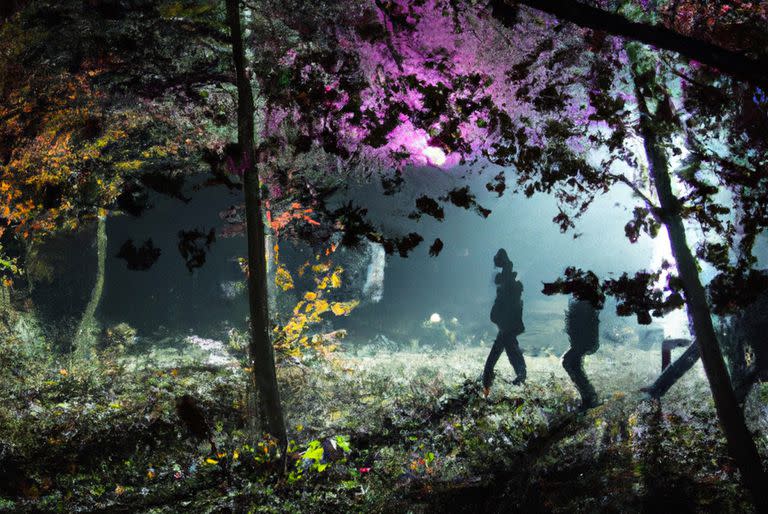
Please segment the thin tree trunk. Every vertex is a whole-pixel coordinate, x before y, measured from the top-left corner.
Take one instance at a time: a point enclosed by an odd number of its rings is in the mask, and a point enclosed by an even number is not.
[[[75,333],[73,344],[76,354],[79,358],[84,359],[91,357],[95,343],[95,339],[93,333],[95,322],[95,313],[100,303],[103,292],[106,263],[106,248],[107,244],[106,223],[106,215],[100,214],[97,218],[96,238],[97,256],[97,267],[95,283],[91,293],[91,296]]]
[[[4,284],[0,282],[0,312],[6,311],[6,309],[10,310],[10,288]]]
[[[699,349],[695,339],[689,347],[670,365],[662,371],[662,372],[652,385],[644,389],[651,397],[658,399],[665,395],[668,391],[685,373],[691,369],[698,360],[700,356]]]
[[[274,352],[269,333],[268,293],[267,288],[265,230],[262,212],[257,160],[261,163],[266,162],[269,156],[267,149],[259,149],[258,156],[254,145],[254,100],[246,65],[238,0],[226,0],[227,20],[230,29],[234,64],[236,71],[238,95],[238,142],[241,153],[241,165],[244,169],[244,191],[245,195],[249,273],[248,279],[251,339],[249,345],[249,354],[253,386],[258,393],[268,432],[284,444],[287,438],[275,367]]]
[[[5,332],[6,330],[9,334],[11,330],[11,324],[10,320],[11,316],[11,302],[10,287],[6,286],[4,283],[0,282],[0,323],[5,324]],[[0,332],[2,332],[1,328]]]
[[[680,203],[672,190],[668,160],[661,142],[657,137],[653,118],[647,106],[643,90],[647,86],[637,69],[637,61],[633,65],[636,93],[640,115],[640,126],[651,177],[659,200],[662,221],[667,229],[673,255],[685,296],[688,315],[693,335],[697,343],[713,397],[718,417],[728,443],[729,452],[738,465],[743,483],[751,494],[758,512],[768,512],[767,482],[757,448],[748,429],[734,393],[716,335],[705,291],[698,273],[697,263],[688,245],[680,210]]]
[[[674,362],[663,371],[651,385],[642,389],[655,399],[661,399],[677,381],[681,379],[695,364],[700,357],[700,352],[695,340]],[[738,404],[743,405],[752,387],[760,377],[759,369],[755,366],[748,366],[744,365],[743,369],[732,369],[730,373],[731,382]]]

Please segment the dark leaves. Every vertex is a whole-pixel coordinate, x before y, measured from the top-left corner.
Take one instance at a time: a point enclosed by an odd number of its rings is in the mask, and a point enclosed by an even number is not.
[[[412,214],[411,217],[415,219],[419,219],[422,213],[433,217],[439,221],[443,221],[445,216],[443,208],[433,199],[425,195],[424,195],[416,199],[416,208],[418,212]]]
[[[397,193],[401,190],[404,180],[400,171],[396,171],[393,176],[383,176],[381,179],[381,183],[383,190],[383,194],[388,197]]]
[[[653,238],[657,235],[661,225],[656,221],[647,208],[641,207],[635,207],[633,213],[633,219],[626,224],[624,229],[626,237],[630,240],[631,243],[636,243],[643,232],[649,235]]]
[[[416,233],[410,233],[406,236],[401,238],[383,239],[381,242],[387,254],[393,254],[396,250],[400,256],[404,258],[408,257],[409,252],[416,248],[423,240],[422,236]]]
[[[768,291],[768,274],[763,270],[749,270],[745,272],[738,270],[733,270],[718,274],[709,284],[708,291],[714,313],[718,315],[732,314],[740,311],[746,306],[754,302],[762,294]]]
[[[711,264],[716,268],[720,270],[727,270],[730,264],[729,253],[729,248],[726,244],[715,242],[709,242],[705,241],[698,245],[696,252],[698,258],[702,259]]]
[[[458,207],[466,209],[472,209],[486,219],[491,214],[491,210],[484,208],[476,202],[476,197],[470,191],[469,186],[465,186],[460,188],[456,188],[450,191],[444,196],[440,198],[440,200],[449,202]]]
[[[559,208],[559,213],[554,217],[552,221],[559,226],[561,232],[564,233],[570,229],[575,227],[575,225],[571,218],[566,212]]]
[[[585,271],[572,267],[568,267],[565,271],[564,278],[559,278],[555,281],[550,283],[544,283],[542,293],[546,295],[563,294],[572,295],[577,300],[589,301],[596,309],[602,309],[605,302],[605,296],[598,277],[591,271]]]
[[[651,323],[653,317],[660,317],[671,311],[684,305],[684,300],[679,290],[679,283],[676,277],[670,275],[665,289],[669,294],[665,299],[664,295],[665,291],[654,287],[660,276],[660,272],[653,273],[646,271],[639,271],[631,278],[626,272],[618,279],[607,280],[602,284],[606,294],[615,297],[617,301],[616,313],[620,316],[626,316],[635,315],[639,324],[646,325]]]
[[[438,238],[436,238],[430,247],[429,250],[429,255],[433,257],[435,257],[439,255],[442,250],[444,246],[443,242]]]
[[[215,240],[215,229],[211,228],[207,234],[197,229],[186,231],[178,231],[179,242],[177,246],[188,270],[191,273],[194,269],[202,267],[206,261],[206,254]]]
[[[160,249],[155,247],[151,238],[145,241],[139,248],[135,247],[131,239],[124,242],[116,256],[117,258],[126,260],[128,270],[141,271],[148,270],[159,258],[161,253]]]
[[[497,193],[498,197],[501,197],[506,189],[505,173],[502,171],[494,177],[492,181],[486,184],[486,188],[489,192],[493,192]]]
[[[564,276],[551,283],[545,283],[542,291],[545,295],[562,294],[570,294],[577,300],[589,301],[597,309],[603,308],[606,296],[612,296],[617,300],[616,313],[620,316],[628,316],[635,315],[639,324],[651,324],[652,317],[660,317],[671,311],[684,305],[680,283],[676,276],[670,274],[664,290],[655,287],[661,272],[652,273],[647,271],[639,271],[633,277],[625,273],[618,279],[609,279],[602,282],[592,271],[585,271],[572,267],[565,269]]]
[[[356,246],[366,237],[370,239],[370,235],[374,233],[374,227],[367,218],[367,209],[355,206],[351,201],[341,207],[329,213],[330,218],[337,220],[336,224],[342,233],[341,243],[345,246]]]

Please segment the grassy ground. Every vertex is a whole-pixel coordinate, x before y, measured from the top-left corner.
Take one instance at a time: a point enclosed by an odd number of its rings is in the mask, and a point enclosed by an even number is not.
[[[576,395],[555,355],[528,356],[529,382],[523,387],[511,386],[512,368],[502,359],[498,364],[496,386],[487,400],[480,394],[478,378],[488,348],[471,347],[435,352],[374,352],[369,349],[281,365],[279,374],[292,443],[285,473],[270,440],[252,441],[246,434],[246,375],[241,368],[225,369],[205,365],[199,354],[170,348],[119,356],[107,353],[86,363],[17,357],[16,369],[4,369],[0,389],[0,512],[661,512],[749,512],[727,453],[701,371],[698,367],[670,392],[661,406],[644,400],[637,390],[651,380],[659,368],[659,353],[605,345],[586,365],[605,403],[586,413],[578,413]],[[186,393],[196,398],[212,430],[220,455],[213,454],[207,442],[195,440],[175,412],[175,399]],[[768,389],[754,391],[747,410],[764,456],[768,442]]]

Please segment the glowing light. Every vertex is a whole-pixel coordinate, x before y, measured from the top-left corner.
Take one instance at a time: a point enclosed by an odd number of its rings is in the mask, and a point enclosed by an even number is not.
[[[426,157],[429,163],[435,166],[442,166],[446,161],[447,157],[445,153],[441,148],[433,146],[427,146],[422,150],[422,154]]]
[[[439,323],[443,320],[442,319],[441,317],[438,313],[434,313],[430,316],[429,321],[429,322],[434,324]]]

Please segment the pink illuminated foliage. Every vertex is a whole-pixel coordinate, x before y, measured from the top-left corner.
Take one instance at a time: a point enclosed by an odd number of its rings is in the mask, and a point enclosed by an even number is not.
[[[634,183],[635,172],[642,164],[637,145],[635,93],[622,40],[600,32],[569,26],[534,11],[520,9],[513,29],[503,26],[486,8],[467,2],[428,0],[418,2],[373,0],[361,3],[335,2],[324,14],[289,2],[284,6],[282,36],[289,32],[294,37],[260,37],[253,40],[267,41],[273,57],[262,62],[254,74],[261,77],[262,95],[274,112],[264,134],[282,146],[289,145],[300,153],[319,147],[346,165],[359,161],[389,173],[382,179],[387,193],[398,191],[400,173],[415,173],[420,166],[435,166],[449,173],[459,165],[483,161],[513,169],[513,173],[499,175],[486,187],[497,194],[516,189],[528,196],[539,193],[555,196],[560,208],[553,219],[564,232],[575,227],[575,219],[588,209],[595,197],[619,182]],[[693,80],[679,80],[681,93],[670,101],[679,108],[687,101],[700,126],[707,124],[706,103],[698,101],[703,90],[692,91]],[[458,189],[438,199],[488,215],[468,190]],[[699,71],[695,64],[674,64],[661,52],[659,66],[675,73],[703,75],[701,82],[712,81],[709,70]],[[629,240],[635,240],[644,227],[655,230],[650,210],[635,210],[635,218],[627,224]],[[295,194],[295,186],[278,173],[269,175],[270,190],[285,196]],[[709,225],[717,225],[716,216],[706,220],[707,209],[693,209],[689,212]],[[416,205],[417,215],[434,215]],[[694,179],[688,185],[704,192]]]
[[[519,22],[526,30],[512,31],[504,27],[483,8],[445,0],[397,1],[354,4],[338,3],[339,10],[324,14],[334,21],[309,25],[307,12],[300,13],[302,22],[287,23],[299,39],[311,40],[313,45],[285,44],[287,37],[272,45],[273,56],[261,82],[263,99],[280,115],[265,127],[265,136],[283,146],[288,143],[300,152],[319,147],[347,162],[363,162],[383,170],[394,170],[394,178],[384,182],[397,188],[397,173],[422,166],[434,166],[449,171],[459,165],[481,160],[518,169],[517,186],[529,196],[537,192],[554,194],[563,206],[555,220],[565,231],[573,226],[568,210],[577,216],[591,203],[592,194],[605,189],[593,166],[587,160],[587,137],[592,136],[593,146],[600,144],[600,129],[607,123],[596,115],[598,109],[592,105],[600,84],[584,88],[576,78],[596,79],[589,63],[590,49],[584,45],[581,31],[563,32],[557,23],[521,13]],[[489,211],[477,207],[472,193],[445,195],[447,202],[474,209],[486,216]],[[286,194],[293,189],[281,176],[271,175]],[[488,184],[498,193],[506,188]]]

